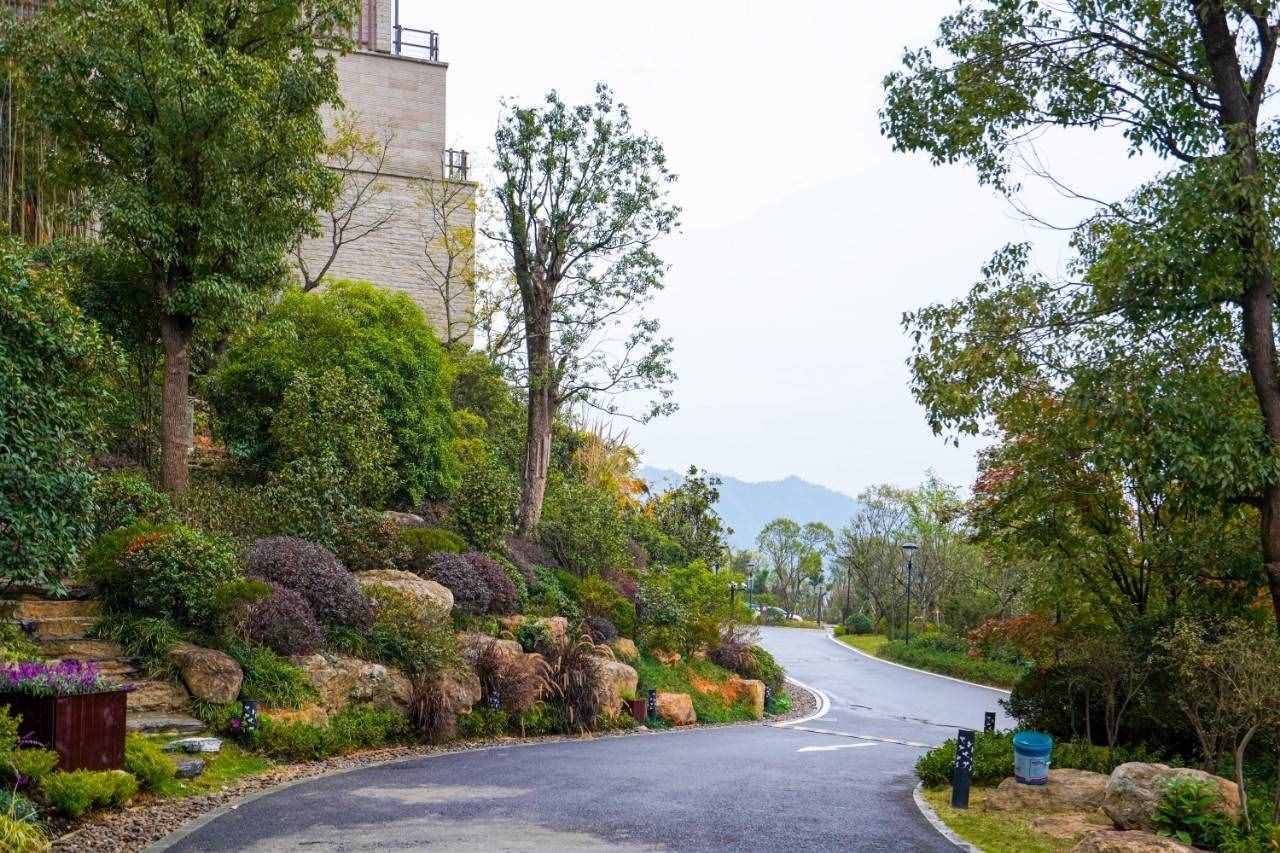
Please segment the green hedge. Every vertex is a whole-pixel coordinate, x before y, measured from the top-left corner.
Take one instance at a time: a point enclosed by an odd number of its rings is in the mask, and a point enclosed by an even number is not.
[[[956,641],[958,648],[951,640],[940,635],[927,635],[913,640],[908,644],[905,640],[894,640],[884,644],[877,652],[877,656],[909,666],[978,683],[1009,688],[1028,671],[1025,666],[1006,662],[970,657],[962,641]]]
[[[1143,747],[1126,748],[1118,747],[1114,750],[1077,740],[1054,743],[1051,759],[1051,767],[1078,769],[1108,774],[1116,767],[1129,761],[1180,763],[1176,758],[1171,760]],[[1012,741],[1013,731],[993,734],[980,733],[976,736],[971,782],[980,785],[994,785],[1014,774],[1014,762]],[[938,786],[950,783],[954,765],[956,744],[954,737],[919,757],[915,766],[915,774],[927,786]]]

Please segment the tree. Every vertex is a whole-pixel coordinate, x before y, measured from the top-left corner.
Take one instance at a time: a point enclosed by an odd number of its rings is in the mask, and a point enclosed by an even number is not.
[[[337,189],[338,177],[319,161],[326,141],[318,109],[339,102],[335,54],[347,48],[356,4],[348,0],[318,0],[306,4],[223,0],[179,5],[150,0],[60,0],[22,26],[15,44],[32,82],[32,107],[51,133],[54,170],[68,185],[82,189],[105,242],[143,268],[158,308],[158,335],[165,347],[160,469],[165,489],[178,494],[187,488],[191,421],[188,396],[192,335],[205,317],[246,305],[282,280],[285,251],[316,222],[315,211],[326,207]]]
[[[418,211],[418,223],[423,245],[422,257],[417,266],[423,278],[440,299],[444,318],[444,343],[451,348],[463,343],[471,336],[475,323],[475,316],[465,308],[473,303],[477,278],[477,263],[474,218],[477,207],[475,185],[466,182],[445,179],[422,181],[415,203]]]
[[[802,526],[789,518],[778,518],[766,525],[757,536],[757,544],[760,554],[774,577],[776,590],[788,617],[794,613],[800,603],[804,585],[816,576],[820,581],[824,578],[823,557],[831,550],[834,535],[828,526],[820,522],[811,522]]]
[[[889,75],[882,127],[900,149],[927,151],[936,162],[969,161],[986,184],[1011,191],[1011,163],[1044,128],[1116,128],[1123,132],[1133,153],[1149,152],[1178,165],[1123,203],[1107,203],[1075,235],[1081,256],[1075,281],[1051,282],[1029,273],[1025,246],[999,253],[967,306],[956,305],[950,334],[939,322],[945,309],[929,310],[907,319],[916,341],[915,387],[935,429],[974,432],[995,399],[1014,397],[1033,366],[1070,367],[1142,360],[1150,370],[1138,393],[1156,390],[1166,381],[1188,387],[1177,369],[1188,365],[1218,406],[1205,402],[1157,425],[1171,454],[1168,466],[1196,490],[1257,506],[1264,567],[1278,626],[1280,622],[1280,481],[1274,459],[1280,438],[1280,372],[1275,341],[1276,127],[1262,116],[1280,30],[1274,3],[1229,0],[1019,3],[1008,0],[967,0],[959,12],[943,19],[936,57],[929,48],[906,53],[903,70]]]
[[[395,216],[395,206],[381,203],[388,192],[385,176],[387,157],[394,135],[389,131],[379,134],[362,130],[357,114],[347,111],[337,115],[331,137],[323,153],[324,160],[338,175],[341,183],[335,199],[323,218],[327,220],[323,229],[329,241],[315,266],[307,262],[307,245],[301,238],[294,244],[292,254],[302,280],[302,290],[309,291],[319,286],[345,248],[384,229]]]
[[[871,613],[876,619],[891,618],[896,611],[899,572],[901,563],[900,543],[906,539],[910,515],[905,491],[882,484],[864,491],[858,498],[859,511],[840,532],[835,551],[835,562],[846,572],[846,582],[855,586],[858,596],[870,606]]]
[[[725,525],[716,509],[719,499],[720,478],[706,473],[691,465],[680,485],[669,489],[651,500],[654,520],[660,531],[674,540],[683,551],[682,562],[702,561],[714,569],[718,569],[724,560],[725,538],[732,535],[733,530]]]
[[[632,315],[662,287],[665,266],[651,248],[655,240],[677,227],[679,209],[667,201],[667,186],[676,178],[668,171],[662,146],[650,136],[632,130],[628,109],[615,103],[610,89],[600,84],[594,103],[570,108],[552,91],[540,108],[507,104],[496,135],[497,198],[504,219],[502,232],[492,235],[506,247],[520,296],[519,321],[525,350],[523,364],[513,367],[528,388],[527,437],[518,525],[521,536],[531,536],[540,519],[550,460],[552,421],[566,401],[579,401],[617,414],[617,394],[650,390],[658,392],[645,417],[670,412],[671,342],[660,337],[658,321]],[[606,340],[610,332],[629,326],[617,347]]]

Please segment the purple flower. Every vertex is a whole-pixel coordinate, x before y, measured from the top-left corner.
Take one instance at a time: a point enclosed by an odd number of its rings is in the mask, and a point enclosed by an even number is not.
[[[35,661],[27,661],[14,664],[0,665],[0,693],[9,692],[35,696],[54,696],[77,695],[99,692],[109,687],[93,662],[68,659],[53,664]]]

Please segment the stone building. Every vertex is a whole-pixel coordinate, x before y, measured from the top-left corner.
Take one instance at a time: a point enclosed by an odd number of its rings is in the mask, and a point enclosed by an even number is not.
[[[470,318],[474,303],[471,250],[475,221],[475,185],[470,179],[467,152],[446,147],[446,63],[441,61],[438,34],[401,25],[396,0],[364,0],[354,36],[355,49],[337,64],[346,113],[327,116],[332,131],[337,121],[346,120],[380,143],[379,157],[358,160],[345,169],[348,187],[337,208],[340,215],[377,172],[375,192],[353,213],[345,234],[361,236],[340,247],[326,274],[334,278],[365,279],[410,295],[431,319],[442,339],[470,341]],[[303,242],[301,263],[314,274],[332,254],[336,225],[329,216],[324,235]]]

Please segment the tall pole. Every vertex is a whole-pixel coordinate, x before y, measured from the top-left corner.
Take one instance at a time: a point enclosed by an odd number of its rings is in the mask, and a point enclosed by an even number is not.
[[[907,577],[906,600],[906,623],[905,628],[907,645],[910,641],[910,621],[913,561],[910,552],[908,552]]]

